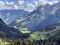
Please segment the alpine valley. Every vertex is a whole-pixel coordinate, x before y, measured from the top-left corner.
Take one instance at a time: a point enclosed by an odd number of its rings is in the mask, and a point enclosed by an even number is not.
[[[25,40],[36,41],[42,43],[39,41],[44,41],[42,42],[47,41],[54,41],[58,43],[59,41],[60,43],[60,2],[57,3],[53,5],[48,5],[50,4],[45,5],[41,5],[36,8],[36,9],[31,12],[26,11],[22,10],[0,10],[0,38],[5,39],[13,40],[15,39],[19,40],[17,39],[21,39],[25,41]]]

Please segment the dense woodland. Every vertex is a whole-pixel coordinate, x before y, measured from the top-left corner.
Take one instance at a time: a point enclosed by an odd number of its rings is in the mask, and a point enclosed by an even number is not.
[[[59,39],[53,40],[37,40],[39,41],[32,40],[34,41],[26,40],[22,40],[18,39],[11,41],[3,41],[1,45],[60,45],[60,37]]]

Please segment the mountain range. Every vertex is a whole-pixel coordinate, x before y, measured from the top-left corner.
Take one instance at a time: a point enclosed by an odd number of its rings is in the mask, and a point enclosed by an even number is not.
[[[49,5],[49,4],[37,7],[34,11],[28,14],[28,17],[22,18],[20,18],[16,20],[9,24],[10,26],[14,26],[21,30],[22,28],[26,28],[31,31],[40,31],[46,27],[48,27],[48,26],[60,23],[60,2],[58,3],[53,5]]]
[[[2,18],[5,23],[8,24],[9,24],[15,20],[16,20],[23,17],[25,18],[29,12],[22,10],[0,10],[0,18]]]
[[[14,38],[12,39],[19,38],[23,38],[21,39],[26,38],[30,37],[28,38],[33,40],[34,39],[38,40],[39,39],[45,40],[43,39],[49,39],[56,36],[58,34],[60,34],[60,2],[58,3],[57,3],[53,5],[49,5],[49,4],[41,6],[41,5],[36,8],[33,12],[30,12],[30,13],[23,10],[0,10],[0,16],[2,19],[0,19],[0,37],[5,37],[6,39],[6,37],[9,38]],[[30,31],[32,32],[28,34],[24,34],[21,32],[19,32],[23,30],[24,32],[26,31]],[[1,20],[3,19],[3,21]],[[5,25],[5,23],[6,23],[6,24]],[[2,35],[3,35],[4,36],[2,36]]]

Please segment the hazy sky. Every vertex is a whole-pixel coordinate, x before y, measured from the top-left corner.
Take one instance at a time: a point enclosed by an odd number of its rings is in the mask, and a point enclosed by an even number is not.
[[[38,5],[46,5],[48,2],[51,6],[52,5],[56,3],[58,3],[59,0],[0,0],[0,10],[8,9],[8,10],[12,9],[16,9],[17,10],[22,9],[27,11],[31,11],[30,12],[34,10]]]

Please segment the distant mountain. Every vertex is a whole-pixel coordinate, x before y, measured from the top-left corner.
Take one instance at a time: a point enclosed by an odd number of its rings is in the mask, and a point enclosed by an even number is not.
[[[13,21],[11,24],[10,22],[10,26],[14,26],[18,28],[18,29],[25,28],[26,28],[31,31],[38,31],[39,29],[39,31],[50,25],[53,25],[57,23],[57,24],[60,23],[60,1],[59,3],[52,5],[47,4],[47,5],[37,7],[37,9],[36,9],[32,12],[29,14],[28,13],[29,16],[25,18],[21,18],[16,20],[17,21]]]
[[[23,17],[24,19],[26,17],[29,12],[22,10],[0,10],[0,16],[6,24],[9,24],[13,21]]]
[[[0,38],[5,38],[14,39],[18,38],[16,39],[20,38],[21,39],[29,37],[29,34],[24,34],[22,33],[18,30],[14,28],[10,27],[3,22],[1,18],[0,21]]]

